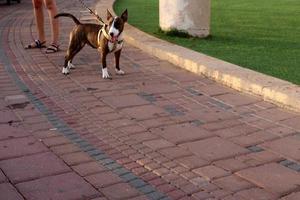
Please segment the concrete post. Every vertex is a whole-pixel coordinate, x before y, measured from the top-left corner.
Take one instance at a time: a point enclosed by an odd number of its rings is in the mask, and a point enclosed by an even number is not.
[[[189,34],[193,36],[202,38],[207,37],[210,33],[210,0],[159,0],[159,20],[161,29],[165,31],[169,31],[175,29],[181,31],[185,31],[189,33]]]

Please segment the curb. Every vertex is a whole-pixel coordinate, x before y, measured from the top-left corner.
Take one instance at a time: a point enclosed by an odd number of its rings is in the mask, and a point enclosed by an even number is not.
[[[124,37],[127,43],[140,49],[160,59],[165,60],[173,64],[196,74],[202,75],[217,82],[236,90],[253,95],[259,96],[264,100],[275,104],[283,108],[295,111],[300,112],[300,87],[287,81],[276,78],[253,71],[203,54],[168,42],[157,38],[143,32],[131,25],[127,24],[126,29],[124,33]],[[112,11],[115,0],[101,0],[96,6],[97,12],[102,14],[105,13],[107,8]]]

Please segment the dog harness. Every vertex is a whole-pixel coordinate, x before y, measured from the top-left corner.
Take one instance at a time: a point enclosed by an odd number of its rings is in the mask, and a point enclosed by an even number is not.
[[[109,53],[113,52],[117,49],[117,45],[120,44],[120,45],[125,41],[123,40],[119,40],[117,39],[116,41],[112,42],[112,37],[107,33],[106,28],[107,25],[105,23],[102,28],[99,30],[97,38],[98,46],[99,46],[98,49],[101,48],[100,44],[101,32],[105,38],[110,42],[113,43],[113,47],[109,52]]]

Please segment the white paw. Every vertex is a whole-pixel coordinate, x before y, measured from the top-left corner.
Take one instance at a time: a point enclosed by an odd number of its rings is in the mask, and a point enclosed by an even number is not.
[[[107,68],[103,68],[105,69],[102,69],[102,78],[105,79],[109,79],[110,77],[109,73],[108,72]]]
[[[75,69],[76,68],[69,60],[68,64],[68,68],[71,69]]]
[[[124,75],[126,73],[122,70],[119,70],[115,69],[117,75]]]
[[[63,67],[62,72],[64,75],[65,75],[69,74],[69,68],[67,67]]]

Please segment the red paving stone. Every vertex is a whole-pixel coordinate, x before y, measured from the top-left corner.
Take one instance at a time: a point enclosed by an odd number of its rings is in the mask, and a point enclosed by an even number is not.
[[[205,138],[206,138],[212,135],[211,133],[199,127],[194,126],[189,123],[190,124],[184,124],[172,125],[151,130],[152,133],[163,137],[167,140],[170,141],[175,144],[185,143],[191,141],[199,140]]]
[[[201,158],[211,161],[223,159],[241,154],[247,153],[249,151],[248,150],[230,142],[226,140],[216,137],[212,138],[210,138],[203,140],[202,140],[195,142],[188,143],[181,145],[183,147],[188,149],[195,154]]]
[[[0,136],[0,140],[11,139],[19,137],[23,137],[31,135],[29,133],[25,131],[21,128],[10,126],[7,124],[0,124],[0,128],[1,132]]]
[[[0,162],[0,166],[5,173],[7,175],[11,182],[16,183],[34,179],[42,177],[51,175],[58,174],[69,171],[69,169],[63,162],[50,152],[45,153],[37,154],[30,156],[25,156],[20,158],[5,160]]]
[[[1,33],[3,44],[0,48],[6,53],[21,80],[27,85],[32,93],[52,112],[85,140],[102,150],[134,173],[153,185],[173,199],[231,199],[246,200],[275,199],[279,196],[288,200],[299,199],[298,184],[298,172],[278,164],[279,161],[287,159],[295,162],[295,169],[299,160],[299,113],[288,112],[258,98],[243,94],[215,83],[213,81],[177,68],[171,64],[148,55],[127,44],[121,58],[121,67],[127,74],[121,77],[113,75],[113,80],[103,80],[100,75],[98,51],[85,47],[73,60],[77,68],[67,77],[61,75],[61,67],[68,41],[67,33],[75,26],[71,20],[61,20],[61,51],[55,54],[46,55],[39,50],[24,50],[23,45],[29,43],[35,33],[31,2],[23,1],[21,5],[17,4],[13,6],[2,8],[0,13]],[[138,200],[146,199],[143,195],[90,157],[53,127],[46,117],[36,109],[23,92],[19,91],[15,84],[4,69],[0,59],[0,130],[0,166],[5,174],[0,173],[1,190],[5,190],[14,199],[21,198],[13,187],[17,187],[26,199],[133,199]],[[76,14],[85,9],[71,2],[58,0],[60,10],[72,6]],[[113,60],[110,56],[107,61],[111,71],[113,66]],[[20,181],[27,181],[15,185]],[[64,173],[70,170],[75,172]]]
[[[141,194],[135,189],[134,189],[127,184],[125,183],[117,183],[119,184],[112,185],[102,189],[101,191],[103,192],[105,196],[106,196],[110,199],[122,200],[125,199],[132,197],[138,196]]]
[[[2,200],[24,200],[24,199],[18,191],[9,183],[4,183],[0,184],[0,195],[1,193],[0,198]]]
[[[237,175],[261,187],[274,194],[281,195],[285,195],[294,191],[299,187],[300,181],[300,174],[286,167],[282,166],[278,164],[272,163],[273,164],[269,164],[253,168],[244,169],[244,170],[237,172]]]
[[[290,136],[276,140],[269,142],[263,144],[262,146],[268,149],[281,155],[283,155],[289,158],[300,161],[300,135],[298,134],[294,136]]]
[[[122,182],[122,179],[120,178],[116,175],[111,172],[101,172],[96,174],[90,175],[85,177],[86,180],[97,188],[102,188]]]
[[[48,150],[41,142],[31,137],[27,137],[23,138],[19,138],[8,140],[0,141],[0,160],[17,157],[23,156],[36,153],[44,152]]]
[[[41,199],[46,200],[50,199],[63,200],[69,200],[79,198],[77,197],[84,198],[88,198],[95,197],[100,194],[90,185],[86,182],[82,178],[77,175],[73,173],[63,174],[54,176],[46,177],[32,181],[21,183],[16,185],[19,191],[24,195],[26,199],[31,200],[39,200]]]

